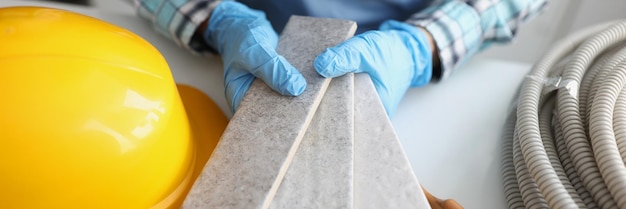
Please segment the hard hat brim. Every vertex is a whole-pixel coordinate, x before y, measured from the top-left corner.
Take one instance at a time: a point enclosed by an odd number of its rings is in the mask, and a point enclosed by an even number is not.
[[[195,146],[195,156],[193,166],[186,178],[176,190],[153,208],[180,208],[186,196],[196,180],[201,173],[205,165],[209,159],[228,123],[228,119],[218,106],[205,94],[196,88],[183,84],[177,84],[178,91],[186,111],[190,126],[192,139]]]

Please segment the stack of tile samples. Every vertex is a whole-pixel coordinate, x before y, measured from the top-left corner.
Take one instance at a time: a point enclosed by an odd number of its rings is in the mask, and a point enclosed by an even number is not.
[[[398,209],[411,208],[420,209],[429,208],[426,200],[368,75],[364,74],[349,74],[332,80],[318,76],[313,67],[313,58],[327,48],[336,45],[352,36],[357,28],[355,22],[342,20],[293,16],[288,23],[280,38],[277,50],[282,55],[304,75],[308,86],[304,93],[296,98],[279,95],[258,79],[254,81],[204,169],[184,202],[183,208],[263,208],[339,208],[343,209],[394,208]]]

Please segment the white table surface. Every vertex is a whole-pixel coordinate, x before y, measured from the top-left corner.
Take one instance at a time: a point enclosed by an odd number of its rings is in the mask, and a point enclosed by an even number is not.
[[[523,78],[530,68],[530,64],[505,61],[484,59],[472,61],[460,69],[450,78],[441,83],[431,84],[425,87],[410,89],[398,108],[392,121],[420,183],[432,193],[442,198],[453,198],[469,209],[499,209],[506,208],[499,169],[501,152],[499,146],[500,136],[505,118],[515,91]],[[147,22],[137,17],[128,3],[117,0],[92,0],[95,6],[87,7],[37,1],[15,0],[0,0],[0,6],[34,5],[60,8],[74,11],[105,20],[128,29],[142,36],[160,50],[169,63],[176,81],[198,87],[211,97],[230,116],[224,96],[221,65],[217,57],[201,57],[193,56],[162,36],[156,34]]]

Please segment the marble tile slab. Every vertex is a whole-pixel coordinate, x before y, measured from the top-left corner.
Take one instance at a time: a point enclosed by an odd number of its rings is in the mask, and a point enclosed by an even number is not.
[[[354,106],[353,102],[354,90],[354,74],[347,75],[333,79],[322,100],[285,176],[269,209],[351,209],[353,205],[353,147],[354,125]]]
[[[361,73],[355,75],[355,130],[354,153],[354,209],[378,209],[383,208],[406,209],[431,209],[407,158],[381,102],[371,80],[367,74]]]
[[[307,88],[302,95],[295,97],[282,96],[272,90],[260,80],[255,80],[240,105],[239,109],[231,120],[212,155],[185,200],[182,208],[225,208],[244,209],[268,208],[282,180],[330,81],[322,77],[315,72],[313,65],[314,58],[325,49],[343,41],[354,34],[356,27],[355,22],[332,19],[292,16],[280,37],[277,50],[282,55],[303,74],[307,82]]]

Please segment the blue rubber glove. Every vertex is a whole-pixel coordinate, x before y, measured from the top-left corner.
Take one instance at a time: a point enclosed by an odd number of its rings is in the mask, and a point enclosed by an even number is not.
[[[388,115],[391,117],[409,87],[426,85],[432,77],[432,54],[427,36],[415,26],[392,20],[382,23],[378,31],[371,31],[361,34],[325,51],[315,59],[314,65],[318,73],[325,77],[337,77],[351,72],[358,73],[368,73],[372,80]]]
[[[277,54],[276,49],[278,42],[278,37],[263,12],[251,9],[244,5],[233,1],[223,1],[213,11],[204,35],[204,40],[221,54],[224,66],[225,95],[231,107],[231,112],[235,112],[256,76],[260,78],[274,90],[283,95],[294,96],[300,95],[306,87],[306,82],[304,78],[284,57]]]

